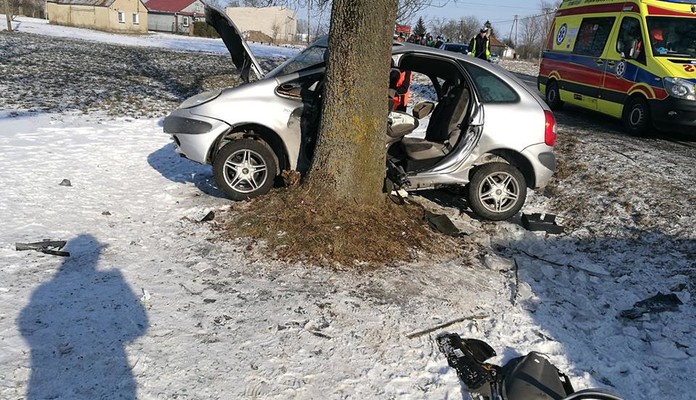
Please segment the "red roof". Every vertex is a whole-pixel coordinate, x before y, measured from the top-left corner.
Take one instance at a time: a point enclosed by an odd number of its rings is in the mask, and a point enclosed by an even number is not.
[[[179,13],[179,12],[193,3],[198,0],[150,0],[145,3],[146,8],[150,11],[156,12]]]

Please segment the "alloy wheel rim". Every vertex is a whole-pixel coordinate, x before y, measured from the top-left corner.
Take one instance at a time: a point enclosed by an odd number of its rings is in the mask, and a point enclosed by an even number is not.
[[[247,149],[242,149],[231,154],[225,161],[223,174],[226,184],[238,193],[250,193],[261,188],[268,178],[268,168],[262,156],[257,152]]]
[[[481,204],[488,210],[497,213],[503,213],[508,211],[515,207],[520,195],[520,189],[518,181],[510,174],[506,172],[497,172],[488,175],[480,184],[478,188],[478,194]]]

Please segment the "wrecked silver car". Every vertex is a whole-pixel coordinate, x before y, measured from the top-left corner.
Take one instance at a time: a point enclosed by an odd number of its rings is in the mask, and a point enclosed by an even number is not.
[[[527,188],[541,188],[549,181],[555,169],[554,143],[556,135],[556,122],[550,109],[534,92],[502,68],[465,55],[417,45],[394,43],[392,53],[393,67],[413,72],[415,84],[433,97],[408,107],[407,112],[392,111],[388,116],[389,129],[384,138],[387,146],[389,175],[395,185],[409,191],[447,187],[463,187],[471,210],[484,219],[503,220],[515,215],[525,203]],[[251,198],[267,193],[274,185],[283,170],[307,171],[311,162],[319,120],[328,39],[320,39],[295,56],[265,75],[236,26],[222,11],[206,6],[206,19],[218,32],[229,50],[235,65],[245,83],[237,87],[206,92],[187,99],[164,120],[164,131],[172,137],[180,154],[196,162],[212,165],[216,184],[230,198],[236,200]],[[258,79],[250,83],[251,73]]]

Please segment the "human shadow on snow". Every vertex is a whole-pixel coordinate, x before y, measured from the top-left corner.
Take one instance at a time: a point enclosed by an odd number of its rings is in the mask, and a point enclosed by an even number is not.
[[[108,398],[135,399],[137,385],[132,372],[134,364],[129,362],[125,347],[128,343],[145,334],[148,327],[148,317],[144,308],[118,269],[98,268],[101,249],[106,247],[89,234],[82,234],[70,241],[64,249],[72,255],[63,262],[58,271],[51,279],[34,290],[29,302],[19,315],[17,322],[20,332],[31,348],[31,371],[26,394],[26,399],[104,399]]]

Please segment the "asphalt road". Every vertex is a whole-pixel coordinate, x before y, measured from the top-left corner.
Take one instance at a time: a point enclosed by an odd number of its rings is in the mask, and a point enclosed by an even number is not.
[[[626,135],[619,120],[594,112],[571,106],[566,105],[563,109],[554,111],[560,125],[567,123],[577,126],[587,123],[599,132],[604,131],[608,133],[620,135]],[[692,153],[695,158],[696,156],[696,133],[686,132],[660,131],[656,131],[644,138],[638,138],[654,144],[659,145],[659,142],[670,142],[690,149],[685,152]],[[537,89],[537,77],[525,74],[513,72],[514,75],[531,88],[536,91]],[[541,97],[544,98],[543,94],[538,92]]]

